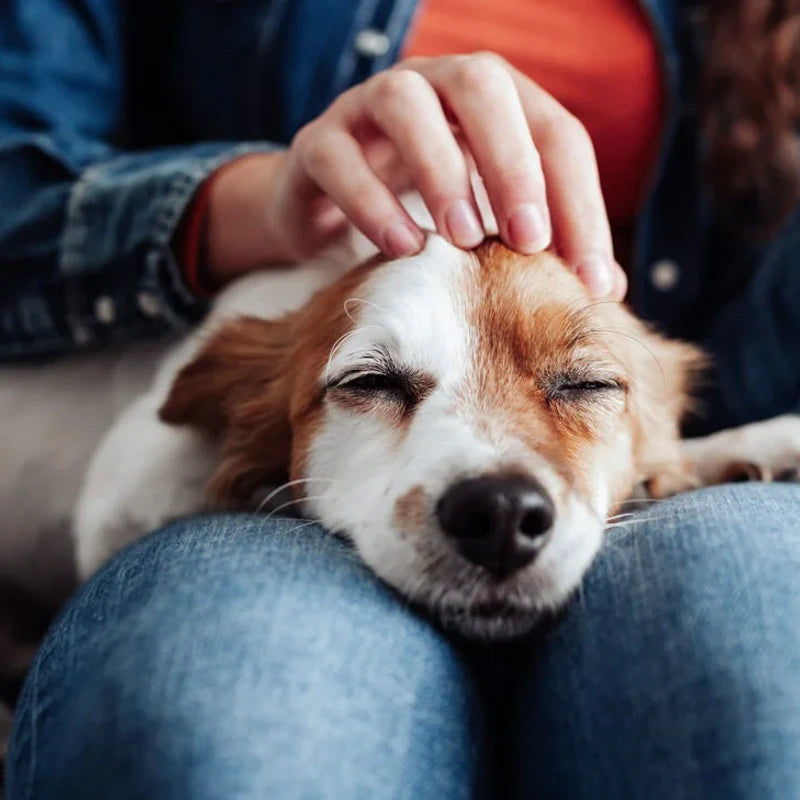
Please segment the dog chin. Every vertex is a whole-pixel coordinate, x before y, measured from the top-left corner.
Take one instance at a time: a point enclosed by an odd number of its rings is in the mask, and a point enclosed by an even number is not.
[[[510,603],[496,602],[489,604],[478,604],[455,607],[451,606],[433,609],[434,616],[445,629],[469,639],[485,641],[506,641],[518,638],[532,631],[542,617],[541,611],[535,608],[518,606]]]

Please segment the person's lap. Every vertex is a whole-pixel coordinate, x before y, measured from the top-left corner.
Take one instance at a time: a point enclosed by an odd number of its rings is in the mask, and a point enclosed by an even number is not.
[[[83,589],[48,636],[27,682],[9,755],[9,800],[27,797],[203,798],[220,797],[467,797],[487,786],[487,672],[370,575],[347,546],[315,527],[248,516],[222,516],[180,522],[126,551]],[[790,797],[800,783],[800,631],[794,621],[800,616],[800,488],[745,485],[681,496],[644,512],[640,523],[614,531],[557,629],[517,647],[491,649],[502,676],[502,729],[495,731],[505,797]]]
[[[525,672],[521,674],[511,700],[515,713],[509,732],[514,790],[508,796],[545,798],[787,798],[800,796],[800,486],[749,484],[725,486],[673,498],[640,514],[641,522],[612,530],[598,559],[559,627],[542,642],[524,648]]]
[[[176,524],[133,546],[88,583],[51,632],[30,672],[9,757],[9,797],[178,799],[213,798],[454,798],[470,796],[482,760],[478,756],[482,726],[471,675],[453,647],[379,583],[343,544],[318,529],[289,520],[230,515],[195,519]]]

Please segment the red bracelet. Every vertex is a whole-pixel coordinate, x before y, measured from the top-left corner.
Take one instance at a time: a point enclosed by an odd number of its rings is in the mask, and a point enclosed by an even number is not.
[[[203,255],[207,216],[211,190],[215,181],[222,169],[218,169],[207,178],[200,186],[182,220],[178,234],[178,251],[179,261],[185,282],[193,293],[200,297],[210,297],[211,293],[204,288],[200,279],[200,267]]]
[[[241,160],[254,154],[245,154],[223,164],[207,177],[197,190],[180,224],[176,238],[179,262],[186,283],[190,290],[198,296],[207,298],[214,294],[204,284],[203,277],[206,255],[205,251],[208,214],[211,192],[215,183],[228,167]]]

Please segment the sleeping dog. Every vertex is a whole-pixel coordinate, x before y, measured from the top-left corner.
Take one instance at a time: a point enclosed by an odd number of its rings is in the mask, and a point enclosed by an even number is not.
[[[616,302],[592,300],[576,277],[551,253],[522,257],[494,239],[467,253],[432,232],[419,255],[393,261],[365,255],[355,237],[307,265],[252,274],[225,289],[201,327],[166,353],[154,351],[84,357],[58,366],[62,409],[53,395],[48,412],[64,414],[57,456],[45,442],[27,474],[59,491],[37,491],[38,505],[24,509],[25,525],[70,519],[80,575],[86,577],[123,546],[177,516],[214,508],[240,508],[282,513],[291,511],[351,540],[361,558],[376,574],[448,626],[475,638],[504,638],[527,632],[543,611],[560,606],[581,581],[615,513],[638,485],[658,497],[748,474],[765,479],[800,465],[800,418],[786,417],[697,440],[681,441],[678,429],[702,355],[693,345],[663,339]],[[7,370],[3,381],[17,380],[0,416],[19,450],[36,398],[46,397],[41,382],[57,380],[51,370]],[[127,387],[114,402],[133,399],[123,412],[109,408],[107,381],[112,368]],[[2,504],[21,502],[24,478],[6,464],[9,491]],[[64,487],[55,476],[66,457],[73,472]]]

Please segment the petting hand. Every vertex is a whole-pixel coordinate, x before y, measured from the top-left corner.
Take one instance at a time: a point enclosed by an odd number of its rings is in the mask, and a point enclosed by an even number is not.
[[[582,125],[546,92],[499,57],[491,54],[408,60],[346,91],[321,115],[299,131],[287,152],[247,158],[237,171],[235,164],[217,183],[210,210],[209,253],[212,265],[226,261],[217,257],[233,244],[235,272],[260,247],[260,263],[300,259],[318,250],[349,220],[389,256],[415,254],[423,245],[423,234],[397,200],[401,190],[413,187],[420,192],[440,233],[456,245],[469,249],[485,238],[471,186],[469,166],[474,165],[484,184],[503,241],[523,254],[541,251],[552,243],[595,295],[622,299],[626,289],[625,275],[615,261],[592,143]],[[250,221],[257,212],[260,221],[254,230]]]

